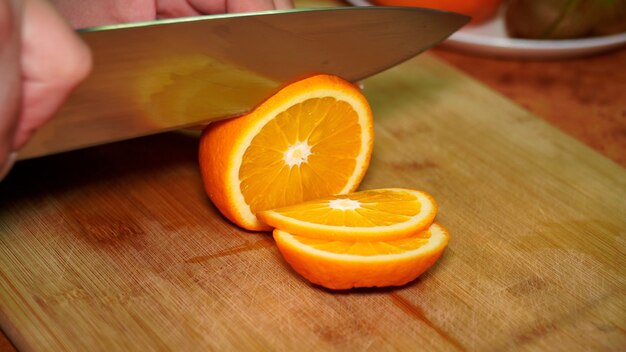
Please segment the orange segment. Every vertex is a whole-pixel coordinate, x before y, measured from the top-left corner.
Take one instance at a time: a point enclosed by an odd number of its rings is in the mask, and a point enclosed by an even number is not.
[[[347,289],[355,287],[378,287],[403,285],[413,280],[431,267],[443,252],[449,240],[449,235],[443,226],[435,223],[426,230],[398,240],[382,242],[372,242],[332,241],[315,239],[294,235],[278,229],[274,230],[273,236],[282,255],[295,271],[313,283],[332,289]]]
[[[396,188],[369,190],[313,200],[290,206],[277,209],[262,211],[257,214],[259,219],[271,226],[289,232],[312,238],[327,240],[372,241],[383,241],[401,238],[427,228],[434,220],[437,210],[437,206],[433,197],[426,193],[415,190]]]
[[[247,115],[210,124],[201,137],[199,155],[200,169],[207,194],[218,209],[230,220],[242,227],[251,230],[270,230],[269,226],[259,222],[255,215],[259,211],[281,207],[320,197],[350,192],[358,187],[369,165],[373,142],[373,124],[371,110],[365,98],[355,86],[334,76],[318,75],[288,85]]]

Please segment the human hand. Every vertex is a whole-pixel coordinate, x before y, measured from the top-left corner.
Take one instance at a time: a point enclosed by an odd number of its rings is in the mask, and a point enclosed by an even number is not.
[[[15,162],[15,151],[25,145],[35,130],[46,122],[58,109],[72,89],[86,77],[91,68],[91,55],[87,47],[65,23],[45,0],[7,0],[0,4],[0,181]],[[51,0],[75,28],[127,22],[145,21],[163,18],[232,12],[245,12],[292,8],[292,0],[112,0],[108,1],[94,0]]]
[[[156,0],[157,12],[157,18],[164,18],[190,16],[220,13],[233,13],[261,11],[279,9],[288,9],[293,7],[292,0]]]
[[[148,21],[163,18],[168,18],[194,16],[209,14],[247,12],[281,9],[288,9],[293,7],[292,0],[110,0],[106,1],[96,0],[51,0],[61,13],[66,17],[75,28],[81,28],[127,22]]]
[[[14,162],[17,150],[24,146],[35,130],[45,123],[57,110],[70,92],[91,70],[91,56],[87,47],[57,13],[46,0],[10,0],[0,2],[0,180],[4,177]]]

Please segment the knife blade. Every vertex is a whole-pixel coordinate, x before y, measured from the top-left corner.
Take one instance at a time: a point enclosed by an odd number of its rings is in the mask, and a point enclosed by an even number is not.
[[[271,11],[256,13],[215,15],[96,27],[78,32],[90,48],[94,59],[94,68],[89,77],[75,90],[52,120],[37,131],[33,138],[19,153],[19,159],[27,159],[196,125],[245,113],[268,97],[287,81],[315,73],[333,74],[350,81],[358,81],[409,59],[440,42],[468,22],[467,16],[442,11],[414,8],[372,7]]]

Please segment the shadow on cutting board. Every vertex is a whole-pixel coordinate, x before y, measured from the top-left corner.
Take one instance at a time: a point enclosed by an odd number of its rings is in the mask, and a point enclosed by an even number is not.
[[[0,183],[0,213],[8,203],[22,199],[34,198],[44,195],[52,196],[73,190],[78,190],[94,185],[106,183],[113,187],[116,182],[124,183],[127,179],[143,178],[147,180],[173,172],[184,166],[197,164],[198,137],[186,134],[173,132],[139,138],[18,162],[5,180]]]

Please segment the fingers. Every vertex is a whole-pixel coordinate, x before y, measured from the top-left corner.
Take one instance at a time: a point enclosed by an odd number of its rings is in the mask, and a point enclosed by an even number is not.
[[[206,14],[231,13],[252,12],[279,9],[286,9],[293,8],[293,4],[291,0],[156,0],[157,14],[157,18],[167,18],[189,16],[194,16]]]
[[[203,0],[199,1],[187,0],[156,0],[156,18],[170,18],[194,16],[205,14],[222,13],[225,8],[225,4],[226,0]]]
[[[80,28],[130,22],[147,21],[155,19],[155,0],[55,0],[47,0],[55,5],[57,9],[70,24],[75,28]],[[177,0],[178,3],[183,1]]]
[[[13,150],[13,143],[15,132],[17,126],[21,88],[20,65],[20,26],[21,10],[16,1],[2,1],[0,4],[0,181],[10,168],[9,156]]]
[[[15,152],[10,152],[4,161],[0,161],[0,181],[2,181],[6,176],[12,168],[16,161],[17,157],[17,153]]]
[[[227,0],[227,12],[247,12],[262,11],[278,9],[286,9],[293,8],[292,0]]]
[[[291,9],[294,7],[293,2],[292,0],[274,0],[274,7],[277,9],[283,10],[286,9]]]
[[[22,108],[13,147],[17,150],[24,145],[38,127],[42,125],[53,116],[74,87],[88,75],[92,65],[90,52],[88,48],[45,0],[25,0],[22,30]]]
[[[230,13],[236,13],[249,12],[270,10],[275,9],[273,0],[227,0],[226,11]]]

